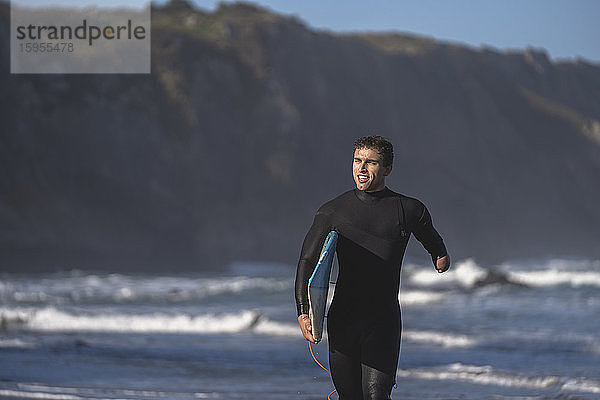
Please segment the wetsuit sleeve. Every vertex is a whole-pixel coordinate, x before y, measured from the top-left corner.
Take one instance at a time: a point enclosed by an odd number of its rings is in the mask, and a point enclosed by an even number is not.
[[[307,285],[316,265],[324,242],[327,235],[331,229],[329,227],[327,223],[328,219],[326,215],[319,211],[315,217],[313,223],[308,232],[304,240],[301,251],[300,257],[297,268],[295,284],[295,296],[298,315],[304,314],[308,314],[309,310],[308,293]]]
[[[433,226],[431,215],[425,206],[421,203],[418,205],[422,207],[420,218],[414,224],[412,232],[417,239],[421,243],[431,256],[434,265],[435,267],[437,258],[447,255],[447,251],[442,238]]]

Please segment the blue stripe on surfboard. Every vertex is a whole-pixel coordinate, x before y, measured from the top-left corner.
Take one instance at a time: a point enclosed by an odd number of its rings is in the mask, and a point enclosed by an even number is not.
[[[329,263],[331,264],[333,257],[335,253],[335,248],[337,244],[338,234],[336,231],[331,231],[326,238],[324,246],[319,258],[319,260],[309,280],[308,285],[309,287],[320,288],[324,288],[329,286],[313,286],[312,282],[315,277],[322,273],[319,267],[324,264]],[[327,273],[327,277],[326,281],[329,282],[329,273]],[[331,265],[329,265],[329,272],[330,272]]]

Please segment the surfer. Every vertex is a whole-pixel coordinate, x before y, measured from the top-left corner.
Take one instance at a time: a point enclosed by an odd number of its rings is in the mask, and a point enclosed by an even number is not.
[[[392,171],[393,145],[382,136],[367,136],[355,140],[352,170],[356,188],[344,193],[320,207],[304,240],[296,273],[295,292],[299,323],[304,339],[316,344],[310,323],[307,284],[316,264],[325,239],[331,229],[338,232],[337,252],[339,269],[335,293],[327,316],[327,327],[329,347],[329,361],[333,382],[341,400],[374,400],[389,399],[394,384],[400,348],[401,318],[398,300],[401,262],[411,233],[419,240],[431,256],[435,268],[441,273],[448,270],[450,263],[443,240],[433,226],[430,214],[421,201],[399,194],[386,187],[385,179]]]

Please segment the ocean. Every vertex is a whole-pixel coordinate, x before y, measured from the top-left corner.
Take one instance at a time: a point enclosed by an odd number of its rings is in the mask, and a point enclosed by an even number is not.
[[[39,275],[19,274],[0,274],[0,399],[60,399],[64,400],[137,399],[325,399],[333,387],[329,375],[314,362],[297,326],[293,292],[295,268],[284,265],[253,263],[236,263],[219,273],[131,275],[73,271]],[[404,262],[400,295],[403,322],[402,347],[393,399],[600,399],[600,261],[554,259],[544,262],[509,262],[490,268],[469,259],[455,263],[449,272],[439,275],[431,266]],[[327,366],[327,338],[314,348],[318,359]]]

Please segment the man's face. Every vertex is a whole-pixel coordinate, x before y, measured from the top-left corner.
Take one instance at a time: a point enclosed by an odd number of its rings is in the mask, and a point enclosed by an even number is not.
[[[377,151],[369,148],[361,148],[356,150],[355,149],[353,163],[353,177],[358,189],[363,191],[370,192],[378,191],[384,189],[385,185],[385,177],[390,173],[392,168],[391,166],[385,167],[383,166],[381,157]]]

